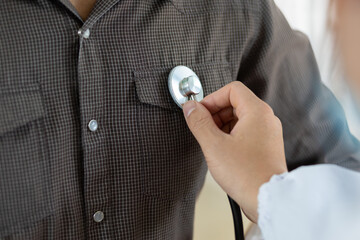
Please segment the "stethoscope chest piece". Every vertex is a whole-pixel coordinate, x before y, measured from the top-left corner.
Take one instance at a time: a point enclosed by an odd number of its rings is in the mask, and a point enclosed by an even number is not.
[[[181,108],[184,103],[190,100],[201,101],[204,96],[203,89],[199,77],[189,68],[185,66],[178,66],[173,68],[170,73],[168,79],[168,87],[171,95],[175,103]]]

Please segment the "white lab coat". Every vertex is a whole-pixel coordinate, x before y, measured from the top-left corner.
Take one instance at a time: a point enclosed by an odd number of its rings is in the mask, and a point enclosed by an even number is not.
[[[258,211],[259,216],[258,223],[263,235],[264,240],[360,240],[360,173],[342,168],[337,166],[325,164],[307,167],[302,167],[291,172],[280,175],[273,176],[270,181],[262,186],[259,191],[258,200],[259,200]]]

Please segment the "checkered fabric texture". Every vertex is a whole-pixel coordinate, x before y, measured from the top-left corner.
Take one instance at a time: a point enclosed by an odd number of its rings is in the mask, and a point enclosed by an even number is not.
[[[358,143],[350,134],[341,108],[332,94],[321,83],[318,70],[310,44],[305,36],[292,30],[272,0],[98,0],[88,19],[84,23],[68,0],[1,0],[0,8],[0,239],[192,239],[195,200],[203,184],[207,168],[199,146],[185,124],[182,112],[172,100],[167,88],[167,77],[172,68],[178,65],[185,65],[195,71],[200,78],[206,95],[233,81],[242,81],[260,97],[270,104],[283,123],[286,155],[290,169],[306,164],[333,163],[356,170],[360,169]],[[93,132],[88,129],[88,122],[93,119],[98,122],[98,129]],[[98,211],[105,213],[102,222],[93,221],[93,214]]]

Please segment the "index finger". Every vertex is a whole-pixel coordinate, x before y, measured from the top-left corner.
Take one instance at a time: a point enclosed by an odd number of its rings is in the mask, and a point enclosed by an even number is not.
[[[259,103],[259,98],[248,88],[242,83],[238,81],[235,81],[228,84],[222,88],[209,95],[204,98],[201,102],[210,112],[212,115],[228,107],[232,107],[236,109],[236,113],[241,111],[245,111],[252,108]]]

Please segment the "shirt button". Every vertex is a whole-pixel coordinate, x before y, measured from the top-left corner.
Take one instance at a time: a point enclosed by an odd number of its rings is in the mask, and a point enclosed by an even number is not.
[[[88,127],[90,131],[95,132],[98,128],[98,124],[96,120],[92,120],[88,123]]]
[[[85,39],[89,38],[90,34],[90,30],[88,29],[87,29],[84,31],[80,29],[79,31],[78,29],[78,35],[84,37]]]
[[[102,221],[104,218],[104,213],[102,211],[98,211],[94,213],[93,217],[94,221],[98,223]]]

